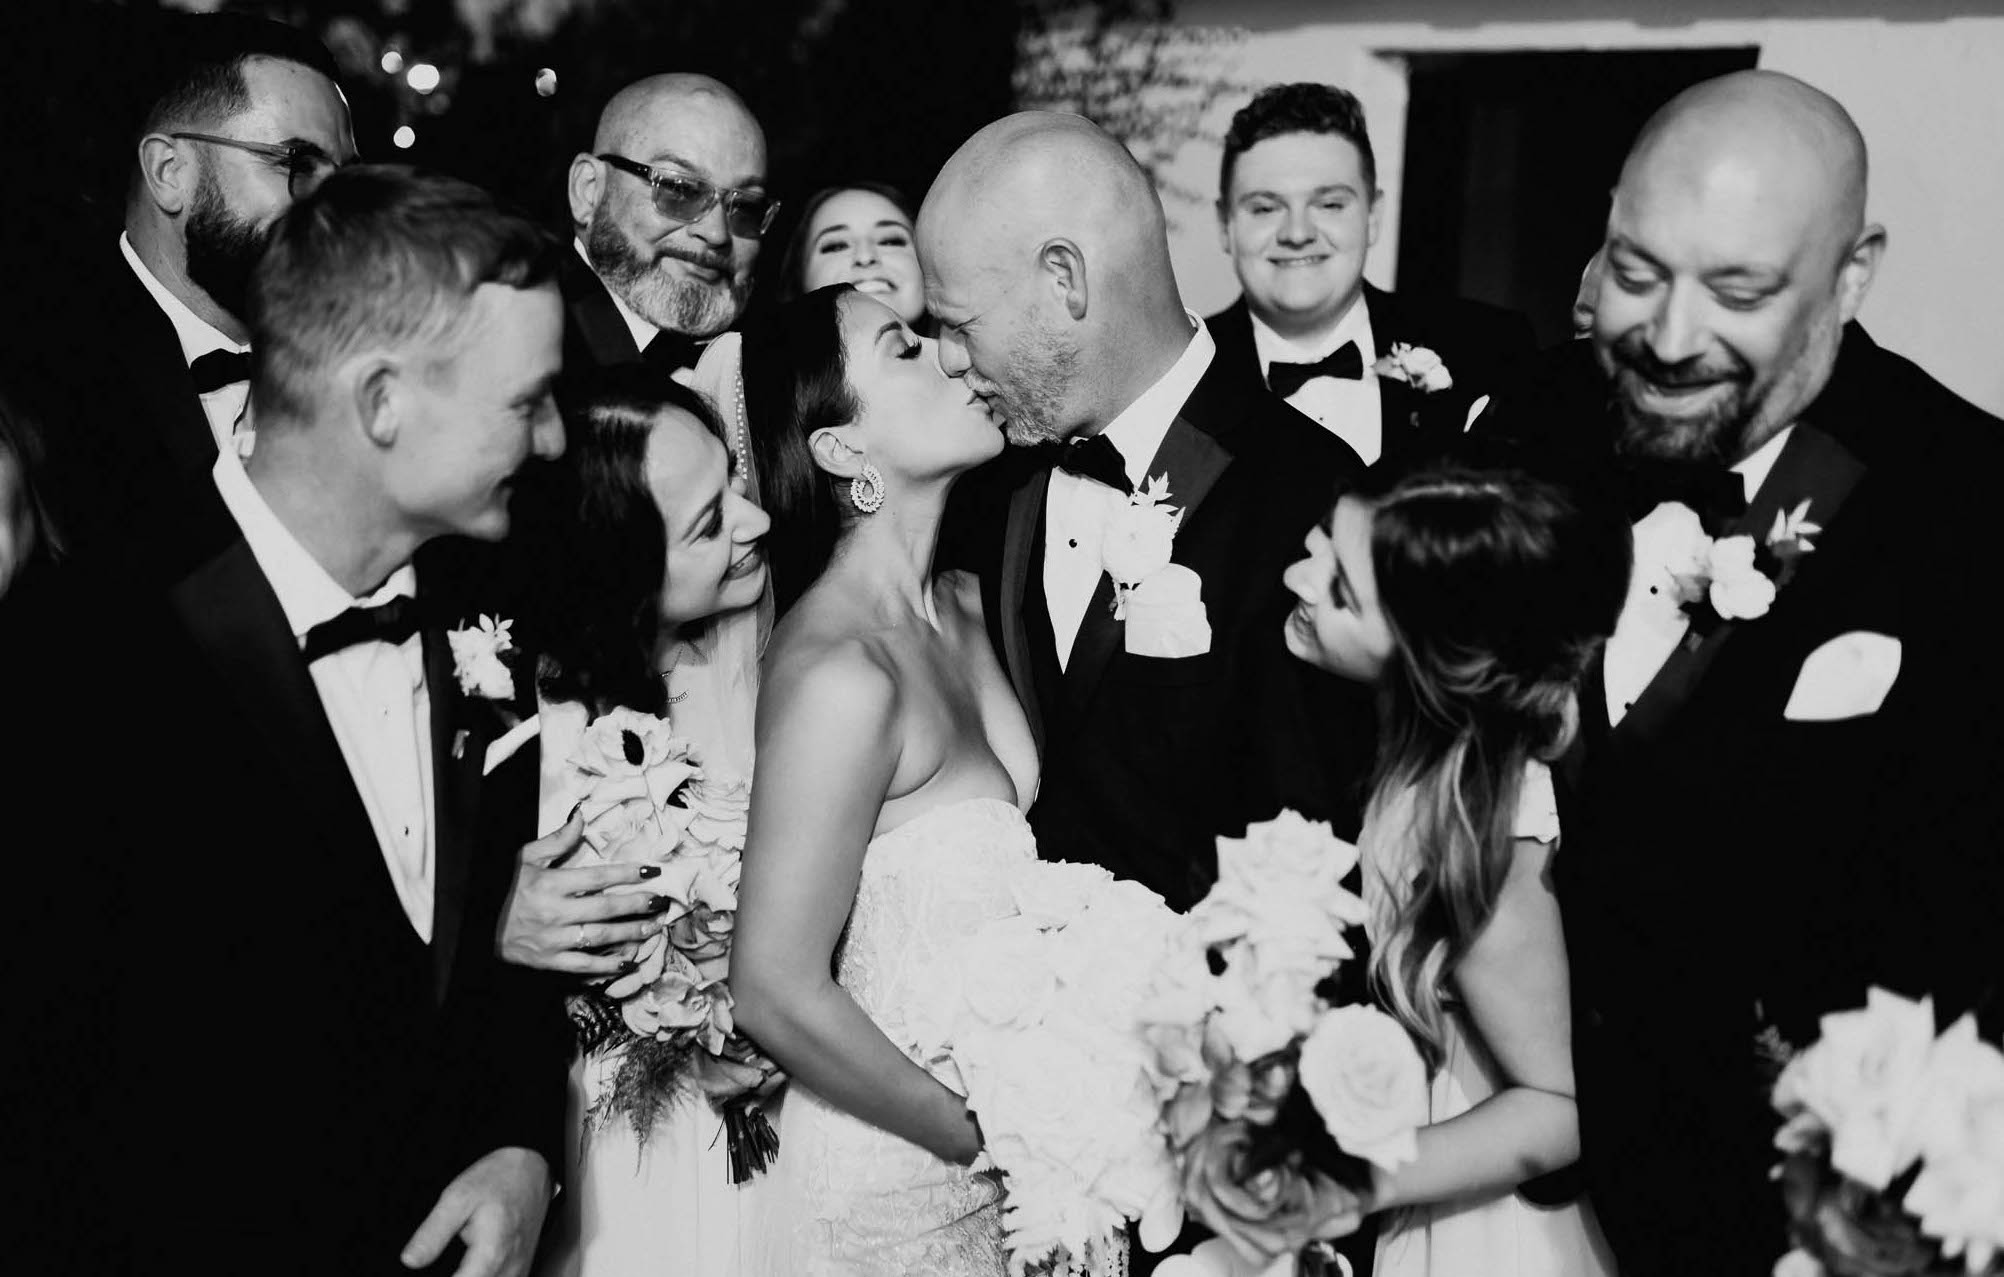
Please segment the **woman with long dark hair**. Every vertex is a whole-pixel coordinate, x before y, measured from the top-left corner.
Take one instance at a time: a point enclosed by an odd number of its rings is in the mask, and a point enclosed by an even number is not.
[[[900,190],[883,183],[861,180],[823,188],[807,199],[780,265],[779,299],[784,303],[819,288],[845,283],[889,306],[901,319],[923,332],[925,325],[924,289],[916,248],[914,205]]]
[[[1576,1161],[1579,1145],[1571,1062],[1568,970],[1559,910],[1547,873],[1560,833],[1549,768],[1577,731],[1577,684],[1620,613],[1628,579],[1631,537],[1625,519],[1554,483],[1486,457],[1370,472],[1362,489],[1342,496],[1285,579],[1300,601],[1287,623],[1287,644],[1301,660],[1379,689],[1381,747],[1360,841],[1374,991],[1414,1038],[1432,1071],[1430,1124],[1419,1132],[1419,1159],[1395,1172],[1377,1172],[1370,1208],[1390,1212],[1381,1228],[1375,1272],[1393,1277],[1505,1274],[1594,1277],[1614,1268],[1585,1201],[1543,1210],[1515,1195],[1520,1183]]]
[[[886,305],[845,285],[812,291],[745,333],[744,386],[764,498],[773,515],[774,568],[782,609],[766,658],[757,737],[760,762],[743,865],[732,979],[738,1021],[789,1074],[780,1143],[751,1274],[924,1272],[949,1277],[1004,1273],[998,1185],[969,1168],[982,1147],[979,1127],[948,1074],[913,1045],[913,982],[952,942],[984,921],[1014,912],[1005,876],[1036,850],[1023,813],[1036,796],[1037,760],[1029,726],[985,634],[978,585],[962,572],[934,573],[933,559],[947,494],[960,475],[1001,452],[1004,436],[982,402],[937,366],[935,346]]]
[[[620,708],[669,717],[674,734],[698,745],[706,775],[748,771],[749,756],[735,757],[730,741],[748,738],[756,685],[727,696],[701,695],[720,623],[757,607],[764,588],[764,514],[742,495],[722,426],[701,396],[648,365],[632,364],[592,370],[559,390],[568,439],[565,457],[525,477],[514,504],[514,544],[524,560],[519,645],[538,654],[538,710],[544,771],[540,833],[576,824],[569,763],[591,719]],[[733,1184],[721,1115],[677,1078],[657,1097],[612,1094],[640,1082],[617,1048],[584,1055],[572,1130],[595,1108],[601,1111],[582,1147],[557,1227],[567,1232],[557,1271],[590,1274],[659,1273],[726,1277],[737,1269],[744,1200],[759,1186]],[[505,959],[594,981],[628,970],[639,943],[661,929],[636,864],[523,863],[499,938]]]

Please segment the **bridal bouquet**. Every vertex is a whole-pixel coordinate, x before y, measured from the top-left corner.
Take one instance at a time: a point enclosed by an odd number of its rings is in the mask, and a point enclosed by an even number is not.
[[[1332,974],[1354,955],[1344,932],[1365,919],[1365,902],[1341,885],[1358,854],[1324,825],[1287,810],[1274,820],[1251,826],[1243,839],[1218,839],[1219,881],[1180,925],[1142,1014],[1163,1104],[1160,1121],[1179,1168],[1184,1204],[1236,1251],[1241,1263],[1211,1244],[1162,1267],[1162,1273],[1222,1273],[1262,1264],[1356,1230],[1362,1219],[1360,1190],[1368,1186],[1370,1163],[1390,1170],[1416,1157],[1416,1130],[1427,1121],[1427,1078],[1422,1060],[1402,1024],[1372,1006],[1333,1004]]]
[[[1792,1058],[1774,1087],[1773,1103],[1786,1120],[1775,1141],[1785,1158],[1777,1169],[1796,1247],[1776,1265],[1776,1276],[2004,1274],[2004,1052],[1978,1038],[1974,1018],[1965,1016],[1937,1037],[1932,1005],[1872,988],[1865,1009],[1823,1016],[1821,1039]]]
[[[1150,1057],[1136,1016],[1157,965],[1168,951],[1178,918],[1155,893],[1091,865],[1027,860],[1011,869],[1008,884],[1017,912],[978,928],[936,966],[914,1030],[929,1055],[949,1061],[985,1134],[985,1156],[1004,1177],[1003,1225],[1012,1274],[1105,1272],[1120,1249],[1125,1221],[1140,1220],[1143,1243],[1158,1251],[1172,1241],[1181,1225],[1175,1169],[1157,1126],[1159,1106]]]
[[[720,1109],[730,1136],[733,1181],[740,1182],[766,1166],[775,1138],[756,1104],[779,1083],[778,1067],[734,1028],[727,975],[749,798],[745,781],[706,772],[692,743],[674,735],[667,719],[620,707],[591,722],[568,765],[584,823],[580,862],[652,864],[660,875],[629,890],[667,897],[663,929],[650,935],[635,956],[635,969],[604,984],[580,1016],[611,1076],[611,1084],[591,1107],[594,1123],[624,1116],[643,1141],[667,1105],[698,1094]],[[615,1024],[602,1009],[617,1008]]]

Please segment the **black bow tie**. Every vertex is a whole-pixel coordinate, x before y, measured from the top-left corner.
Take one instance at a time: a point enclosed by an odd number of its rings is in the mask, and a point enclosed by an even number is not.
[[[1624,465],[1630,519],[1639,520],[1665,501],[1683,504],[1699,515],[1708,535],[1717,537],[1748,509],[1743,477],[1724,465],[1643,460],[1631,460]]]
[[[1320,376],[1360,380],[1363,374],[1361,352],[1354,342],[1349,342],[1319,361],[1311,363],[1272,362],[1267,367],[1268,386],[1273,393],[1284,399],[1288,398],[1313,378]]]
[[[305,636],[302,654],[308,664],[357,644],[372,641],[400,644],[409,639],[421,627],[421,608],[416,597],[398,596],[378,605],[352,607],[335,617],[312,627]]]
[[[1127,474],[1125,461],[1117,447],[1103,435],[1095,435],[1081,441],[1056,443],[1053,447],[1054,465],[1068,473],[1109,486],[1125,494],[1132,494],[1133,488]]]
[[[196,358],[189,368],[198,394],[207,394],[233,384],[248,381],[251,374],[251,356],[246,352],[215,350]]]
[[[642,351],[642,361],[651,366],[671,372],[684,368],[692,368],[698,360],[705,344],[689,336],[664,329],[658,332]]]

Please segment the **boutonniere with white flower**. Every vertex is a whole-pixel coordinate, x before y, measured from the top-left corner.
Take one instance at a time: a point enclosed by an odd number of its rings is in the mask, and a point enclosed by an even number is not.
[[[1684,610],[1694,621],[1758,619],[1766,614],[1778,593],[1775,577],[1784,565],[1815,550],[1811,538],[1823,530],[1808,518],[1810,502],[1806,499],[1791,510],[1779,512],[1769,532],[1761,542],[1746,534],[1714,539],[1705,534],[1699,515],[1683,503],[1667,502],[1658,505],[1634,527],[1634,587]]]
[[[1377,376],[1408,383],[1426,395],[1450,389],[1454,383],[1451,373],[1440,356],[1429,348],[1395,341],[1389,353],[1379,358],[1370,369]]]
[[[1175,538],[1184,514],[1183,508],[1168,504],[1171,496],[1166,473],[1146,480],[1110,520],[1101,541],[1102,568],[1115,584],[1114,616],[1125,624],[1125,650],[1136,655],[1172,658],[1197,655],[1210,650],[1211,633],[1201,595],[1202,580],[1189,568],[1172,562]]]
[[[510,701],[515,695],[514,676],[501,657],[516,651],[510,632],[514,622],[490,615],[481,615],[474,626],[450,630],[447,634],[459,688],[463,695],[498,701]]]

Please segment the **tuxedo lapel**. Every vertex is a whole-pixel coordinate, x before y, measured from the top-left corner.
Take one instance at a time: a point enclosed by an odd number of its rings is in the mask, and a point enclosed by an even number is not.
[[[387,915],[402,923],[405,915],[378,855],[375,832],[285,615],[246,542],[239,538],[180,582],[171,592],[171,603],[224,692],[261,738],[253,747],[291,783],[290,792],[299,804],[298,837],[279,839],[288,848],[318,844],[328,850],[332,873],[368,875]]]
[[[475,849],[482,771],[487,745],[493,734],[488,716],[468,713],[472,706],[459,692],[448,640],[442,629],[431,625],[421,633],[429,704],[434,790],[433,844],[435,873],[431,952],[434,999],[444,1001],[465,914],[467,885]]]
[[[568,320],[565,345],[567,370],[576,371],[584,367],[636,362],[642,357],[631,331],[601,279],[573,248],[562,254],[559,282],[566,301]]]
[[[1040,756],[1045,752],[1048,726],[1043,720],[1028,631],[1024,618],[1025,592],[1030,588],[1032,569],[1038,562],[1041,539],[1038,535],[1048,489],[1048,471],[1040,466],[1030,466],[1010,497],[1000,571],[999,601],[1000,625],[1004,663],[1019,700],[1028,715]]]
[[[1758,545],[1764,543],[1778,515],[1793,511],[1807,501],[1807,518],[1827,531],[1867,470],[1857,456],[1826,432],[1805,423],[1797,426],[1751,505],[1726,535],[1750,535]],[[1652,741],[1691,695],[1707,669],[1739,628],[1739,622],[1723,621],[1704,636],[1689,632],[1636,700],[1631,709],[1613,729],[1613,739],[1625,746]],[[1784,564],[1776,576],[1777,590],[1785,588],[1794,575],[1796,560]]]
[[[175,471],[184,481],[207,487],[216,459],[216,444],[171,321],[121,258],[116,264],[117,276],[123,276],[111,309],[121,315],[126,334],[118,342],[123,348],[124,391],[132,403],[145,404],[157,420],[116,424],[152,430]]]
[[[1195,423],[1204,415],[1205,383],[1201,384],[1168,431],[1145,472],[1150,479],[1166,475],[1170,503],[1183,511],[1177,534],[1178,548],[1205,498],[1229,464],[1233,454],[1223,443]],[[1090,700],[1109,661],[1123,643],[1123,625],[1114,615],[1115,588],[1111,578],[1102,573],[1069,656],[1065,680],[1067,696],[1075,711],[1085,706]]]

